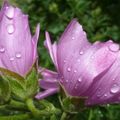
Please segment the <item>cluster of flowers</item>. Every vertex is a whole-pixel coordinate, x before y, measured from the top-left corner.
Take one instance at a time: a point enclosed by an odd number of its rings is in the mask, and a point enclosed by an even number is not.
[[[39,93],[34,97],[37,99],[42,99],[46,97],[55,93],[59,92],[61,87],[62,87],[67,95],[74,97],[80,97],[85,98],[85,104],[88,105],[114,103],[120,102],[120,54],[119,45],[110,40],[106,42],[96,42],[92,44],[88,40],[85,32],[81,26],[76,19],[73,19],[67,27],[57,43],[52,44],[50,38],[49,34],[50,33],[46,32],[46,39],[44,45],[47,49],[55,66],[57,72],[50,71],[44,68],[38,67],[38,73],[43,76],[39,80],[40,87],[44,89],[44,91]],[[39,23],[36,29],[36,32],[34,36],[31,35],[29,26],[28,21],[28,16],[23,14],[20,9],[12,6],[5,2],[0,12],[0,67],[9,70],[18,74],[24,77],[29,71],[38,58],[37,49],[37,45],[39,34],[39,30],[40,28]]]

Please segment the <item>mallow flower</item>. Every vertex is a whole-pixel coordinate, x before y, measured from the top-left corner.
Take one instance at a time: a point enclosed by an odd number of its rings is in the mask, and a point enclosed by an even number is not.
[[[111,40],[110,40],[106,42],[98,42],[98,41],[94,43],[93,44],[88,41],[86,34],[82,27],[78,22],[76,19],[73,19],[67,27],[57,43],[52,44],[49,36],[48,32],[46,32],[46,36],[45,45],[48,50],[57,71],[57,77],[52,74],[49,72],[52,76],[53,77],[49,77],[49,83],[54,82],[56,86],[51,86],[51,88],[48,87],[49,86],[48,82],[45,78],[45,73],[47,74],[46,69],[43,73],[43,80],[39,81],[43,83],[41,85],[42,87],[44,81],[44,86],[45,88],[45,83],[48,88],[49,89],[53,89],[57,87],[58,87],[59,90],[59,86],[54,81],[56,80],[63,87],[65,91],[69,96],[76,97],[80,97],[85,98],[85,104],[88,105],[100,104],[113,103],[120,102],[120,73],[119,75],[120,69],[120,54],[119,45]],[[35,97],[39,99],[43,98],[43,96],[39,95],[39,94]],[[48,89],[47,91],[43,91],[48,95],[51,93],[47,93]]]
[[[20,75],[24,76],[30,69],[36,60],[37,58],[37,42],[39,34],[39,29],[40,29],[39,25],[37,26],[35,35],[33,37],[31,34],[28,21],[28,15],[23,14],[21,10],[19,8],[11,6],[8,2],[4,2],[4,4],[0,12],[0,67],[4,68],[17,73]]]

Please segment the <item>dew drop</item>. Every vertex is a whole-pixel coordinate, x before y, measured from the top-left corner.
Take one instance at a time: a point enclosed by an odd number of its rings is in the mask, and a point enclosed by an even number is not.
[[[68,68],[67,71],[70,72],[71,70],[72,69]]]
[[[94,44],[96,45],[100,43],[100,41],[96,41]]]
[[[65,81],[68,83],[68,80]]]
[[[72,41],[73,40],[76,38],[72,37]]]
[[[74,73],[78,72],[76,71],[78,70],[74,70]]]
[[[3,53],[5,52],[5,48],[4,47],[0,47],[0,52]]]
[[[83,51],[80,51],[79,54],[82,55],[83,55]]]
[[[14,25],[11,24],[7,26],[7,30],[9,34],[12,34],[15,30]]]
[[[8,18],[12,19],[14,16],[14,8],[10,6],[11,7],[7,7],[6,10],[5,14]]]
[[[82,82],[82,79],[80,78],[78,78],[78,82]]]
[[[108,42],[112,43],[114,41],[110,40]]]
[[[80,62],[80,59],[77,59],[77,62]]]
[[[104,94],[104,97],[107,97],[107,94]]]
[[[86,36],[86,32],[83,32],[84,36]]]
[[[21,53],[17,53],[16,56],[16,58],[21,58]]]
[[[110,45],[109,48],[111,51],[116,52],[119,50],[120,46],[119,45],[114,43],[115,44]]]
[[[62,61],[65,63],[66,63],[66,60]]]
[[[117,93],[120,89],[120,87],[116,84],[114,84],[110,90],[110,92],[114,94],[115,93]]]
[[[14,61],[14,57],[12,57],[11,56],[10,61]]]

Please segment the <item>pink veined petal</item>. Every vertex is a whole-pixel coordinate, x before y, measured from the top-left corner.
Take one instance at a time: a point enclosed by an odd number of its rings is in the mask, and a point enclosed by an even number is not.
[[[48,50],[51,58],[56,67],[57,68],[58,68],[57,59],[56,60],[57,56],[56,58],[57,54],[57,46],[56,42],[52,45],[50,37],[48,32],[46,32],[45,35],[46,35],[45,46]]]
[[[57,88],[59,89],[58,80],[58,73],[45,69],[42,70],[42,68],[39,68],[39,71],[43,78],[43,79],[39,81],[40,87],[44,89]]]
[[[63,84],[68,93],[73,96],[83,96],[87,95],[87,90],[91,85],[95,77],[106,70],[107,69],[113,64],[116,59],[117,54],[114,52],[109,50],[108,46],[113,43],[109,43],[107,42],[103,44],[96,44],[92,46],[86,51],[81,55],[78,55],[78,53],[74,53],[74,57],[73,55],[70,60],[70,57],[68,62],[64,63],[63,80]],[[105,60],[107,61],[102,61]],[[79,60],[78,58],[79,56]]]
[[[116,55],[117,59],[116,60],[110,68],[110,69],[101,75],[97,76],[94,81],[92,85],[89,90],[90,93],[89,94],[88,100],[86,102],[87,105],[102,104],[111,103],[115,103],[120,101],[119,98],[120,100],[119,94],[120,96],[120,75],[119,73],[120,69],[119,65],[120,67],[120,60],[119,62],[120,56],[120,51],[118,52],[117,53],[117,57]],[[110,57],[112,57],[111,55]]]
[[[5,3],[0,13],[0,55],[1,61],[5,68],[6,68],[19,74],[23,76],[27,73],[33,64],[36,53],[36,46],[33,46],[32,41],[32,39],[29,27],[28,20],[28,16],[23,14],[19,8],[16,8]],[[36,43],[34,44],[37,44],[38,34],[39,28],[39,24],[36,31],[36,40],[35,38]]]
[[[40,30],[40,24],[38,24],[36,28],[36,30],[35,35],[34,35],[32,40],[34,45],[37,46],[39,36]]]
[[[43,77],[44,78],[53,78],[51,77],[56,78],[58,77],[58,73],[47,69],[45,68],[40,67],[39,66],[38,71]]]
[[[44,89],[57,88],[59,89],[58,81],[55,79],[51,79],[53,78],[49,79],[45,79],[39,80],[39,83],[40,87]]]
[[[56,89],[49,89],[39,93],[34,97],[37,99],[42,99],[54,94],[58,92],[58,89],[54,88]]]
[[[35,34],[32,39],[33,45],[33,52],[34,50],[33,60],[35,61],[38,55],[37,54],[37,45],[40,31],[40,24],[38,24],[36,28],[36,30]]]
[[[67,58],[70,59],[74,56],[74,52],[75,54],[77,50],[78,53],[78,51],[82,53],[85,50],[91,45],[88,41],[86,35],[86,34],[83,30],[81,25],[78,23],[76,19],[73,19],[67,27],[64,32],[60,38],[60,39],[58,43],[57,56],[58,67],[60,72],[62,73],[63,71],[65,61],[68,61],[66,60]]]

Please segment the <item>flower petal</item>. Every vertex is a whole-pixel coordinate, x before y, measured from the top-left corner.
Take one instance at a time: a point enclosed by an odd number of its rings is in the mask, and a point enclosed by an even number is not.
[[[52,45],[50,37],[48,32],[46,32],[46,39],[44,43],[46,48],[48,49],[50,56],[52,60],[56,67],[57,68],[58,68],[57,59],[57,46],[56,42]]]
[[[101,60],[101,61],[98,65],[98,67],[96,67],[96,69],[102,65],[109,66],[109,65],[106,64],[110,64],[110,67],[110,68],[95,78],[93,83],[91,87],[87,90],[90,92],[86,94],[89,96],[87,101],[86,102],[87,105],[99,104],[103,104],[113,102],[113,103],[116,102],[118,97],[114,97],[118,95],[116,94],[120,94],[120,78],[119,73],[120,69],[119,65],[120,67],[120,51],[113,51],[112,55],[110,52],[110,54],[106,54],[107,56],[102,59],[100,59],[98,56],[99,61]]]
[[[55,72],[45,69],[41,70],[43,69],[39,68],[40,74],[42,75],[43,79],[39,81],[40,87],[44,89],[48,89],[53,88],[51,89],[55,88],[58,88],[59,90],[58,79],[58,74]]]
[[[88,49],[81,55],[78,52],[74,53],[74,56],[70,56],[72,57],[68,59],[66,63],[64,63],[63,73],[62,76],[64,77],[62,81],[64,86],[65,86],[66,92],[67,90],[69,94],[73,96],[83,96],[84,98],[85,94],[87,97],[87,89],[89,93],[89,91],[88,89],[91,85],[95,77],[97,76],[108,69],[114,62],[116,60],[116,56],[117,56],[116,52],[109,50],[109,46],[113,43],[109,43],[107,42],[103,44],[95,44]]]
[[[62,72],[64,67],[63,68],[64,62],[64,60],[65,62],[67,58],[70,59],[72,58],[70,57],[73,57],[75,52],[78,51],[76,52],[80,51],[79,52],[81,51],[81,53],[91,45],[88,41],[86,35],[86,34],[83,30],[81,25],[78,23],[76,19],[73,19],[67,27],[61,37],[58,43],[57,55],[58,67],[60,72]]]
[[[47,90],[46,90],[37,94],[35,97],[37,99],[42,99],[54,94],[58,92],[58,89],[49,89]]]

